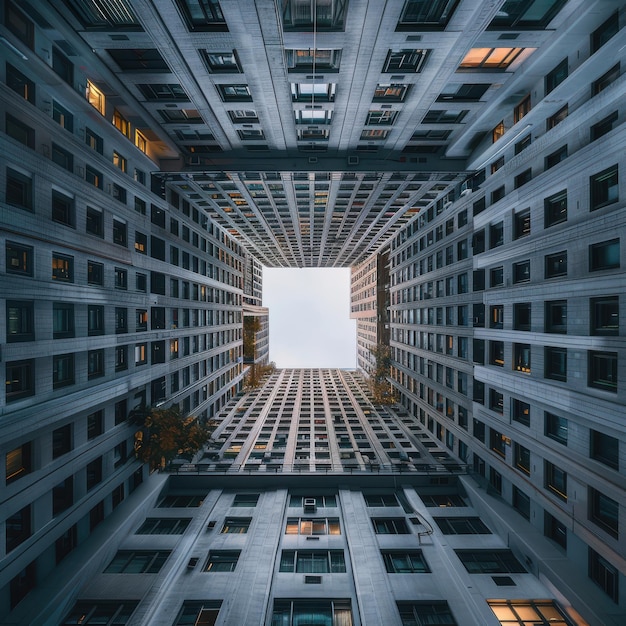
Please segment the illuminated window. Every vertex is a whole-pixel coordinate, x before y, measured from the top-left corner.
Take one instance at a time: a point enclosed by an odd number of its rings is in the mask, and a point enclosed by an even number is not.
[[[571,623],[555,602],[551,600],[488,600],[488,604],[496,616],[502,626],[511,626],[515,625],[524,626],[531,623],[535,626],[571,626]]]
[[[513,62],[519,58],[526,49],[522,48],[472,48],[461,62],[459,69],[464,70],[487,70],[491,71],[498,70],[506,70]]]
[[[492,131],[492,142],[494,143],[499,139],[505,134],[505,128],[503,120],[496,125]]]
[[[101,115],[105,116],[106,104],[106,100],[104,95],[102,91],[96,87],[94,83],[87,79],[86,97],[88,101]]]
[[[125,136],[130,138],[131,134],[131,130],[130,123],[119,111],[120,110],[115,109],[113,115],[112,122],[115,127]]]

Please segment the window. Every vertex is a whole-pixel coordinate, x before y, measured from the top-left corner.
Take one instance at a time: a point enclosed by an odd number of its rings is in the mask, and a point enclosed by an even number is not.
[[[498,12],[487,28],[491,30],[540,30],[546,28],[563,6],[567,0],[536,0],[522,5],[516,0],[508,0],[502,4],[502,10]]]
[[[590,298],[590,313],[591,327],[590,331],[591,335],[619,335],[619,298],[616,296],[607,296],[607,297]]]
[[[565,525],[546,511],[544,511],[544,535],[552,540],[564,549],[567,549],[567,529]]]
[[[516,284],[523,282],[528,282],[530,279],[530,260],[527,260],[519,262],[513,264],[513,282]]]
[[[66,282],[73,282],[73,257],[62,255],[57,253],[53,253],[52,260],[52,279],[54,280]]]
[[[71,451],[72,449],[72,427],[71,423],[54,430],[52,434],[52,458],[55,459]]]
[[[34,24],[11,2],[5,3],[5,25],[8,30],[27,46],[32,49],[34,48]]]
[[[547,118],[546,123],[546,130],[550,130],[560,123],[565,120],[568,115],[568,106],[567,104],[560,109],[553,115]]]
[[[53,339],[65,338],[74,336],[74,305],[70,303],[65,303],[53,302]]]
[[[568,437],[568,420],[565,418],[545,411],[544,418],[544,435],[564,445],[567,445]]]
[[[514,303],[513,308],[513,330],[530,331],[531,329],[531,303]]]
[[[490,356],[489,360],[490,364],[502,367],[504,366],[504,341],[489,341],[490,351]]]
[[[446,85],[437,98],[438,102],[444,101],[467,102],[478,102],[491,85],[488,83],[469,84],[465,83],[461,84],[457,83],[453,83]]]
[[[463,507],[467,506],[462,497],[456,494],[419,494],[422,501],[426,507],[434,507],[438,508],[449,507]]]
[[[106,112],[106,101],[104,93],[91,81],[88,78],[87,82],[86,93],[86,97],[88,101],[100,114],[104,116]]]
[[[104,306],[100,305],[88,305],[88,335],[91,336],[100,335],[104,334]]]
[[[530,404],[519,399],[511,398],[511,416],[512,420],[522,424],[526,426],[530,426]]]
[[[490,427],[490,438],[489,442],[490,448],[495,453],[504,458],[506,454],[506,450],[507,440],[510,444],[510,440],[501,433]]]
[[[158,573],[169,556],[170,551],[142,550],[133,551],[129,550],[119,550],[113,559],[103,572],[106,573]]]
[[[55,100],[53,100],[53,107],[52,116],[55,122],[56,122],[63,128],[69,132],[73,132],[73,117],[72,113]]]
[[[434,517],[434,520],[441,531],[444,535],[469,534],[490,534],[492,533],[479,517]]]
[[[291,550],[282,550],[279,569],[280,572],[311,573],[346,573],[346,568],[344,554],[342,550],[319,551]]]
[[[382,71],[387,73],[400,72],[421,72],[429,51],[424,49],[401,49],[399,50],[389,50]]]
[[[142,292],[147,292],[147,275],[142,273],[137,273],[136,276],[136,290]]]
[[[86,232],[88,233],[102,238],[104,235],[104,223],[102,211],[88,206],[86,214]]]
[[[550,333],[554,333],[565,334],[567,331],[567,301],[561,300],[556,301],[549,301],[545,302],[545,332]]]
[[[620,76],[620,66],[619,62],[598,79],[592,83],[592,97],[598,94],[609,86],[614,82],[618,80]]]
[[[137,86],[142,94],[147,100],[156,101],[160,100],[167,101],[190,101],[182,85],[178,84],[147,83],[149,84],[138,84]]]
[[[531,349],[529,344],[513,343],[513,368],[517,371],[527,373],[531,373]]]
[[[563,500],[567,502],[567,473],[555,465],[548,461],[544,461],[544,487]]]
[[[74,76],[74,66],[57,48],[53,46],[52,53],[52,67],[55,73],[61,77],[64,81],[73,86]]]
[[[235,569],[240,555],[240,551],[230,550],[211,550],[204,571],[209,572],[233,572]]]
[[[524,474],[530,475],[531,468],[530,463],[530,450],[519,444],[515,442],[514,447],[514,464],[517,469],[521,470]]]
[[[489,71],[504,71],[517,59],[523,54],[525,48],[472,48],[466,55],[459,66],[459,70],[468,70],[474,71],[478,70]]]
[[[549,94],[553,90],[567,78],[568,74],[568,60],[567,57],[545,76],[545,95]]]
[[[283,4],[283,27],[285,31],[310,31],[317,30],[324,31],[343,30],[346,11],[346,3],[342,1],[331,1],[325,0],[321,2],[317,1],[285,0]]]
[[[252,101],[252,97],[248,85],[242,84],[235,84],[231,85],[215,85],[218,91],[222,100],[226,102],[231,101],[239,102],[244,101]]]
[[[515,486],[513,486],[512,491],[512,505],[515,510],[522,515],[525,519],[530,520],[530,516],[531,512],[530,507],[530,499],[528,495],[521,490]]]
[[[88,351],[88,378],[89,380],[100,377],[104,375],[104,349],[97,349]]]
[[[71,475],[52,489],[52,513],[54,517],[58,515],[72,506],[74,502],[74,483],[73,478]]]
[[[544,162],[544,169],[547,170],[555,166],[562,161],[567,158],[568,154],[568,148],[567,144],[545,157]]]
[[[338,518],[287,518],[285,534],[295,534],[311,536],[318,535],[337,535],[341,534],[339,520]]]
[[[102,286],[104,283],[104,264],[92,261],[88,261],[87,266],[87,280],[88,284],[93,285],[97,285]]]
[[[544,207],[544,228],[567,221],[567,190],[563,190],[547,198],[543,201]]]
[[[594,488],[589,487],[588,501],[589,505],[589,519],[612,536],[618,539],[619,531],[619,503]]]
[[[98,135],[93,131],[87,127],[85,130],[85,142],[90,148],[94,150],[100,154],[103,154],[103,141],[102,137]],[[97,185],[91,181],[95,186],[102,188],[101,184]],[[100,180],[102,179],[101,173],[99,176]]]
[[[203,503],[206,496],[203,495],[179,494],[165,495],[158,503],[158,508],[192,508],[201,506]],[[248,517],[248,524],[250,520]]]
[[[379,83],[375,90],[373,100],[375,102],[403,102],[408,92],[409,86],[408,84],[381,84]]]
[[[115,267],[114,270],[114,285],[116,289],[120,289],[125,290],[128,288],[128,274],[126,269]]]
[[[617,382],[618,363],[617,352],[595,351],[588,351],[588,386],[613,392],[617,392]]]
[[[545,263],[545,277],[546,279],[555,277],[566,276],[567,274],[567,250],[547,255],[544,257]]]
[[[259,494],[251,493],[249,494],[236,494],[232,506],[235,507],[256,507],[259,498]]]
[[[341,50],[337,49],[321,49],[288,49],[285,51],[287,61],[288,71],[293,72],[310,72],[314,69],[319,72],[335,72],[339,70],[341,54]]]
[[[127,244],[127,226],[126,222],[115,218],[113,220],[113,242],[117,244],[125,247]]]
[[[426,114],[422,120],[422,124],[454,124],[461,123],[468,111],[466,110],[456,111],[431,109]]]
[[[407,526],[405,518],[372,518],[372,523],[376,534],[409,534],[410,532]]]
[[[590,449],[589,454],[590,458],[594,459],[615,470],[619,470],[619,440],[602,432],[590,429]]]
[[[115,347],[115,372],[123,371],[128,369],[128,345],[119,345]]]
[[[615,111],[595,124],[591,126],[590,131],[590,141],[594,141],[607,134],[612,131],[615,124],[618,118],[618,113],[619,112]]]
[[[210,626],[216,623],[221,605],[221,601],[217,600],[207,600],[203,601],[185,601],[173,626]]]
[[[147,518],[135,533],[138,534],[180,535],[184,533],[191,521],[191,518]]]
[[[32,149],[35,149],[35,133],[34,129],[25,124],[8,113],[5,113],[6,134],[10,137]]]
[[[601,172],[590,177],[590,210],[593,211],[616,202],[619,200],[619,189],[618,164],[606,169]]]
[[[398,551],[382,551],[381,553],[387,573],[429,573],[430,570],[420,550]]]
[[[117,151],[113,151],[113,158],[112,156],[114,166],[118,168],[125,173],[127,172],[128,164],[127,159],[117,152]]]
[[[53,355],[53,389],[56,389],[68,386],[74,384],[74,354]]]
[[[545,367],[544,374],[545,378],[559,381],[566,382],[567,378],[567,349],[559,347],[544,347],[544,363]]]
[[[15,67],[8,63],[6,63],[6,82],[7,86],[31,104],[35,104],[35,83],[20,72]]]
[[[495,287],[502,286],[504,283],[503,267],[499,266],[491,269],[490,272],[490,287],[494,288]]]
[[[518,561],[510,550],[454,550],[469,574],[520,573],[526,573],[525,569]]]
[[[616,604],[619,600],[619,571],[605,559],[591,548],[588,548],[588,577],[601,588]]]
[[[251,522],[251,518],[231,517],[233,518],[226,518],[221,530],[221,533],[234,534],[243,534],[247,533]]]
[[[123,626],[129,623],[133,612],[138,605],[138,601],[129,600],[121,601],[115,601],[99,600],[97,601],[81,601],[77,602],[69,613],[61,623],[60,626],[73,626],[77,624],[81,624],[81,626],[99,626],[104,625],[119,626]]]
[[[32,527],[31,520],[32,511],[31,510],[31,504],[27,506],[6,518],[6,552],[8,553],[17,547],[31,536]]]
[[[33,341],[35,338],[34,323],[34,301],[29,301],[6,300],[6,339],[7,343],[27,341]]]
[[[589,271],[595,271],[620,268],[620,239],[614,239],[607,241],[589,245]]]
[[[300,600],[287,600],[275,599],[270,623],[274,625],[287,626],[303,626],[307,624],[323,626],[337,625],[344,626],[353,626],[352,614],[349,599],[343,600],[312,599]]]
[[[99,410],[87,416],[87,429],[88,441],[98,436],[103,434],[104,430],[104,418],[103,411]]]
[[[204,49],[198,50],[208,69],[211,73],[240,73],[243,71],[236,52],[235,50],[224,52],[210,52]]]
[[[519,104],[515,106],[514,111],[514,123],[518,122],[531,111],[531,98],[529,93]]]
[[[116,64],[124,71],[157,72],[170,72],[169,68],[167,64],[160,54],[157,49],[142,49],[120,48],[118,49],[107,49],[108,54],[112,57]]]
[[[554,601],[548,600],[488,600],[488,604],[496,616],[502,626],[526,626],[531,624],[535,626],[570,626],[570,621]]]
[[[32,452],[32,446],[31,442],[27,442],[16,448],[6,453],[6,484],[9,484],[33,471]]]
[[[135,345],[135,365],[140,366],[138,365],[143,365],[147,363],[147,343],[141,343]]]
[[[6,203],[12,206],[32,211],[33,209],[33,188],[32,177],[7,167],[6,170],[6,196],[5,194]]]
[[[332,117],[332,110],[314,110],[309,109],[305,110],[298,110],[294,112],[296,124],[330,124]],[[382,137],[386,131],[367,131],[372,133],[372,137]]]
[[[394,494],[364,494],[366,506],[371,507],[396,507],[400,506],[396,497]]]
[[[595,53],[619,31],[619,16],[618,12],[616,12],[611,16],[591,34],[590,48],[591,54]]]
[[[457,623],[449,607],[447,601],[440,601],[396,602],[401,620],[403,626],[423,626],[427,624],[431,624],[441,626],[457,626]]]
[[[103,189],[103,177],[102,173],[88,165],[86,165],[85,170],[85,180],[90,184],[99,189]]]
[[[398,114],[398,111],[384,110],[370,110],[367,115],[365,125],[392,125],[394,122]]]

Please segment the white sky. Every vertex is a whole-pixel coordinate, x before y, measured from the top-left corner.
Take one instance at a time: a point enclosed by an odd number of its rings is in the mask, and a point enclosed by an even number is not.
[[[349,318],[350,308],[350,269],[299,269],[263,268],[263,305],[269,307],[270,333],[270,361],[274,361],[279,368],[356,368],[356,321]]]

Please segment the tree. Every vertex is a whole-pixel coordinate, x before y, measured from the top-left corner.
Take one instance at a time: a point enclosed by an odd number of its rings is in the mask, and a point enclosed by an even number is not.
[[[191,460],[207,441],[216,424],[211,421],[205,425],[194,416],[184,417],[177,406],[166,408],[152,408],[148,410],[144,422],[143,428],[135,434],[135,451],[138,458],[150,464],[151,469],[162,468],[178,456],[183,456]]]
[[[268,364],[260,364],[252,363],[244,378],[243,387],[244,392],[248,392],[253,390],[259,388],[267,375],[272,374],[276,368],[275,362],[271,362]]]
[[[375,404],[386,405],[394,404],[396,399],[393,387],[389,381],[389,377],[391,372],[391,359],[389,346],[382,344],[378,344],[372,352],[375,360],[375,366],[369,376],[369,385],[373,398]]]

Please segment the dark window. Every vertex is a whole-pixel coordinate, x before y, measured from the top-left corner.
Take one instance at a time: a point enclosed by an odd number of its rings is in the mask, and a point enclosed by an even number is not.
[[[559,300],[557,301],[549,301],[545,302],[545,332],[550,333],[567,334],[567,301],[563,300]]]
[[[409,534],[410,532],[404,518],[372,518],[372,523],[376,534]]]
[[[510,550],[488,550],[457,550],[455,551],[468,573],[473,574],[512,573],[526,573],[525,569],[518,561]]]
[[[73,337],[75,332],[74,317],[74,305],[70,303],[65,303],[53,302],[53,338],[55,339]]]
[[[31,536],[32,529],[31,524],[31,505],[28,505],[10,516],[6,520],[6,551],[9,552],[17,547]]]
[[[544,463],[544,487],[556,495],[561,499],[567,501],[567,473],[560,468],[550,462],[546,461]]]
[[[201,495],[177,494],[179,495],[165,495],[159,502],[158,507],[163,508],[189,508],[202,506],[205,496]],[[250,518],[246,518],[249,526],[250,520]]]
[[[6,63],[6,82],[7,86],[31,104],[35,104],[35,83],[20,72],[15,67],[8,63]]]
[[[159,572],[170,554],[170,551],[144,550],[130,551],[132,550],[119,550],[104,571],[104,573],[124,573],[128,574],[155,573]]]
[[[237,54],[235,50],[233,50],[222,52],[211,52],[204,49],[200,49],[199,52],[208,70],[212,73],[240,73],[243,71]]]
[[[91,336],[104,334],[105,330],[104,325],[104,306],[100,305],[88,305],[88,335]]]
[[[5,114],[6,134],[10,137],[32,149],[35,149],[35,133],[34,129],[7,113]]]
[[[206,565],[203,571],[208,572],[233,572],[236,567],[240,553],[238,550],[211,550]]]
[[[545,199],[544,202],[544,227],[548,227],[560,223],[567,221],[567,192],[564,190]]]
[[[7,167],[6,170],[6,203],[10,205],[31,211],[33,210],[33,189],[32,178],[22,173]]]
[[[55,355],[53,358],[53,390],[74,384],[74,355],[70,353],[71,354]]]
[[[593,271],[620,268],[620,239],[614,239],[607,241],[589,245],[589,270]]]
[[[289,550],[282,550],[279,569],[280,572],[311,573],[342,573],[346,572],[345,558],[342,550],[319,551]]]
[[[248,532],[251,521],[250,517],[244,518],[235,517],[231,518],[226,518],[224,523],[220,532],[228,534],[245,534]]]
[[[6,339],[7,343],[27,341],[33,341],[35,338],[34,321],[34,301],[29,301],[6,300]]]
[[[124,371],[128,369],[128,345],[115,346],[115,372]]]
[[[568,437],[568,420],[565,418],[545,411],[544,418],[544,435],[564,445],[567,445]]]
[[[588,574],[590,579],[595,583],[617,604],[619,600],[619,571],[605,559],[591,548],[589,548],[588,557],[589,563]],[[614,18],[617,20],[617,16]]]
[[[73,132],[73,114],[59,103],[53,99],[53,117],[54,121],[58,123],[61,127],[70,132]]]
[[[64,54],[62,54],[60,50],[53,46],[52,53],[52,67],[55,73],[61,77],[64,81],[73,86],[74,78],[74,66]]]
[[[191,521],[191,518],[147,518],[141,526],[136,532],[136,534],[162,534],[179,535],[184,533]]]
[[[544,169],[547,170],[555,166],[562,161],[567,158],[568,154],[568,148],[567,144],[545,157],[544,162]]]
[[[513,264],[513,282],[515,283],[526,282],[530,280],[530,260],[519,262]]]
[[[544,351],[545,373],[544,371],[545,378],[559,381],[566,382],[567,378],[567,349],[559,347],[545,347]]]
[[[73,172],[73,155],[69,151],[65,150],[56,144],[52,142],[51,156],[51,160],[58,165],[62,167],[70,172]]]
[[[519,212],[514,215],[513,236],[515,240],[530,235],[531,231],[530,215],[530,211],[531,210],[527,209]]]
[[[529,331],[531,330],[531,303],[515,303],[513,306],[513,326],[514,330]]]
[[[526,426],[530,426],[530,404],[519,399],[511,398],[511,419],[517,422]]]
[[[504,366],[504,341],[489,341],[489,348],[490,352],[489,359],[490,364],[495,365],[502,367]]]
[[[619,112],[615,111],[595,124],[591,126],[590,131],[590,141],[594,141],[607,134],[612,131],[616,122],[618,118],[618,113]]]
[[[512,502],[513,508],[521,514],[525,519],[530,520],[531,511],[530,508],[530,500],[529,496],[514,485],[512,489]]]
[[[546,130],[550,130],[560,123],[565,120],[568,115],[568,106],[567,104],[546,120]]]
[[[59,254],[57,253],[53,253],[52,260],[52,279],[58,281],[69,282],[73,282],[74,278],[73,273],[73,257]]]
[[[503,267],[501,266],[490,269],[490,287],[494,288],[495,287],[502,286],[504,283]]]
[[[617,392],[618,361],[617,352],[595,351],[589,351],[588,356],[588,386],[613,392]]]
[[[428,54],[428,50],[424,49],[403,49],[399,50],[389,50],[387,57],[382,70],[384,72],[420,72],[422,69]]]
[[[148,84],[138,84],[137,86],[144,97],[148,100],[181,101],[189,101],[189,98],[181,85],[176,83],[170,84],[163,84],[152,83]]]
[[[71,475],[52,489],[52,512],[53,516],[58,515],[72,506],[74,501],[73,478]]]
[[[86,210],[86,232],[88,233],[102,238],[104,235],[104,223],[102,211],[88,206]]]
[[[104,375],[104,349],[97,349],[88,351],[88,379],[90,380]]]
[[[126,222],[113,218],[113,242],[119,245],[123,246],[127,246],[127,226]]]
[[[223,101],[228,102],[230,101],[235,102],[239,102],[252,101],[252,97],[248,85],[242,84],[231,84],[225,85],[215,85]]]
[[[99,457],[87,464],[86,469],[86,485],[87,491],[91,489],[101,482],[103,477],[102,466],[102,457]]]
[[[567,529],[565,525],[546,511],[544,511],[544,535],[552,540],[564,549],[567,549]]]
[[[591,34],[590,46],[592,55],[596,52],[619,31],[619,16],[618,12],[616,12],[611,16]]]
[[[100,154],[103,154],[103,141],[102,137],[98,135],[93,131],[87,127],[85,130],[85,142],[90,148],[94,150]],[[101,185],[95,185],[101,188]],[[100,174],[100,180],[102,177]]]
[[[616,164],[607,169],[590,177],[590,210],[593,211],[608,205],[618,202],[619,198],[619,188],[618,165]]]
[[[588,497],[589,507],[589,519],[612,536],[618,539],[619,531],[619,503],[594,488],[588,487],[589,493]]]
[[[467,505],[462,497],[456,494],[419,494],[422,501],[426,507],[444,508],[445,507],[466,507]]]
[[[514,370],[526,373],[530,373],[531,369],[531,353],[530,344],[513,343],[513,368]]]
[[[90,184],[99,189],[103,189],[103,174],[99,171],[92,167],[86,164],[85,171],[85,178],[86,182]]]
[[[520,153],[530,145],[532,140],[531,135],[529,134],[521,140],[520,141],[515,143],[515,153],[516,155]]]
[[[590,298],[590,316],[591,324],[590,333],[593,335],[619,335],[619,296],[605,296],[607,297]]]
[[[30,563],[21,571],[17,575],[11,579],[9,588],[10,590],[10,606],[12,610],[37,584],[37,579],[36,562],[34,561]]]
[[[613,437],[599,431],[590,429],[590,458],[594,459],[615,470],[619,470],[619,439]]]
[[[442,626],[456,626],[457,623],[446,601],[428,601],[408,602],[405,601],[401,602],[397,602],[398,609],[402,624],[408,626],[421,626],[427,624],[436,624]]]
[[[119,67],[125,71],[152,72],[170,72],[169,67],[158,51],[157,49],[142,49],[120,48],[118,49],[107,49],[108,53]]]
[[[530,168],[515,176],[514,183],[514,188],[516,189],[520,187],[529,182],[532,178],[532,171]]]
[[[492,533],[479,517],[435,517],[434,519],[441,532],[445,535],[468,534],[490,534]]]
[[[8,30],[30,49],[34,49],[34,24],[11,2],[6,2],[5,7],[5,25]]]
[[[567,276],[567,250],[544,256],[545,262],[545,279],[550,278],[563,276]]]
[[[549,94],[553,90],[568,77],[568,60],[567,57],[545,76],[545,95]]]
[[[524,474],[530,475],[531,468],[530,461],[530,450],[521,445],[517,443],[514,443],[514,464],[517,469],[521,470]]]
[[[166,284],[165,275],[161,273],[157,272],[150,272],[150,293],[165,295],[166,289]]]
[[[429,573],[430,570],[422,554],[421,550],[411,550],[405,551],[382,551],[381,553],[387,573]]]

